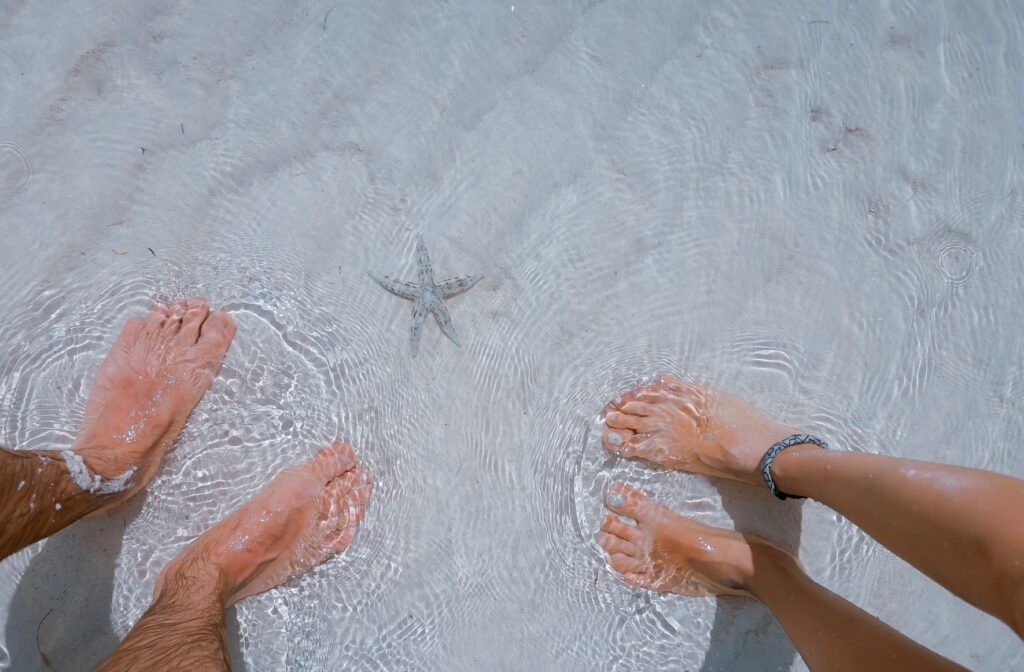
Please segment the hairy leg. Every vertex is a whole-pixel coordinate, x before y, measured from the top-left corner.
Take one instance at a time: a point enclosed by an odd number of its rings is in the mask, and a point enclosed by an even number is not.
[[[103,507],[108,496],[82,489],[74,482],[60,453],[56,451],[16,451],[0,448],[0,560],[22,548],[59,530],[75,521]]]
[[[84,515],[121,503],[143,488],[155,474],[163,456],[180,431],[193,407],[208,389],[233,336],[234,324],[225,313],[210,313],[204,299],[192,298],[166,306],[155,306],[146,317],[129,319],[96,375],[85,409],[85,418],[70,451],[0,451],[0,559],[59,530]]]
[[[165,578],[150,607],[109,659],[96,668],[95,672],[120,672],[188,670],[203,672],[214,670],[230,670],[225,634],[225,609],[228,587],[224,578],[211,568],[207,558],[197,554],[181,566],[179,571]]]
[[[701,524],[656,503],[629,485],[612,487],[606,505],[614,514],[605,519],[598,541],[609,554],[609,563],[631,584],[657,591],[694,595],[746,595],[758,598],[772,610],[811,670],[848,670],[951,671],[964,669],[918,644],[810,579],[796,558],[761,538]],[[618,515],[634,520],[635,526],[623,522]]]
[[[157,578],[154,602],[113,654],[97,669],[106,672],[144,669],[150,672],[177,670],[229,670],[224,639],[224,609],[235,602],[284,583],[288,578],[305,572],[351,544],[373,488],[369,473],[346,443],[334,443],[303,464],[283,471],[251,500],[191,543]]]
[[[778,487],[786,493],[813,498],[847,517],[886,547],[965,600],[1003,620],[1024,638],[1024,480],[986,471],[801,445],[784,450],[775,460],[771,472]],[[650,385],[640,386],[606,408],[605,446],[623,456],[642,458],[672,468],[730,478],[762,487],[758,463],[772,443],[800,431],[769,420],[743,400],[712,388],[664,376]]]

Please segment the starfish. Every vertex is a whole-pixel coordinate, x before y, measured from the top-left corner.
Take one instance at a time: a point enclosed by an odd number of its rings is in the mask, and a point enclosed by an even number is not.
[[[367,272],[371,277],[388,291],[402,298],[413,301],[413,321],[410,339],[412,354],[416,356],[423,323],[427,313],[431,313],[444,334],[458,346],[460,345],[444,300],[465,292],[480,280],[482,276],[467,275],[435,283],[428,252],[421,236],[417,238],[417,246],[419,285],[401,281],[373,272]]]

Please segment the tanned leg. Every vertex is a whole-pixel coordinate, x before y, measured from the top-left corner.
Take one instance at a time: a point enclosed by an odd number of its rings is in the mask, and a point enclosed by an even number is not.
[[[298,467],[289,468],[271,481],[257,496],[195,540],[180,556],[170,562],[157,581],[153,603],[111,657],[97,668],[100,672],[195,670],[229,670],[224,637],[224,608],[234,602],[284,583],[288,578],[303,573],[351,544],[373,488],[370,475],[347,444],[335,443]]]
[[[750,595],[762,600],[779,620],[811,671],[864,671],[935,672],[965,669],[920,645],[808,578],[797,559],[758,537],[705,525],[670,511],[629,486],[613,486],[605,505],[614,513],[636,521],[633,526],[610,514],[603,522],[599,542],[608,553],[610,563],[630,584],[654,590],[689,595]]]
[[[1024,638],[1024,481],[987,471],[802,445],[782,451],[771,470],[777,486],[786,493],[814,498],[850,519],[882,544],[963,599],[1004,621]],[[606,409],[605,446],[627,457],[640,457],[671,468],[731,478],[764,488],[758,464],[766,449],[780,439],[800,431],[771,421],[744,401],[724,392],[665,376],[652,384],[637,388]]]
[[[175,439],[191,411],[209,387],[234,334],[234,324],[225,313],[210,312],[204,299],[192,298],[166,306],[155,306],[146,317],[129,319],[96,375],[86,407],[84,420],[70,451],[13,451],[0,449],[0,559],[65,527],[82,516],[121,503],[143,488],[154,477],[163,456]]]

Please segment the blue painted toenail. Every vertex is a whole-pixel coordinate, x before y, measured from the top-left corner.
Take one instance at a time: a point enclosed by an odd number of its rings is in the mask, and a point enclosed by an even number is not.
[[[624,496],[619,493],[611,493],[608,497],[608,502],[611,506],[615,507],[619,507],[623,506],[624,502]]]
[[[616,446],[620,445],[622,442],[622,438],[620,434],[613,432],[609,433],[607,439],[610,444]]]

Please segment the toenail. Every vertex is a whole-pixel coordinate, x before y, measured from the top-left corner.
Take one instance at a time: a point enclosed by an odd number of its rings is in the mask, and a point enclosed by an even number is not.
[[[620,434],[613,432],[608,434],[607,439],[610,444],[614,446],[619,446],[622,442],[622,438]]]
[[[615,507],[619,507],[623,506],[624,502],[624,496],[620,493],[614,492],[609,494],[608,498],[608,502],[611,506]]]

